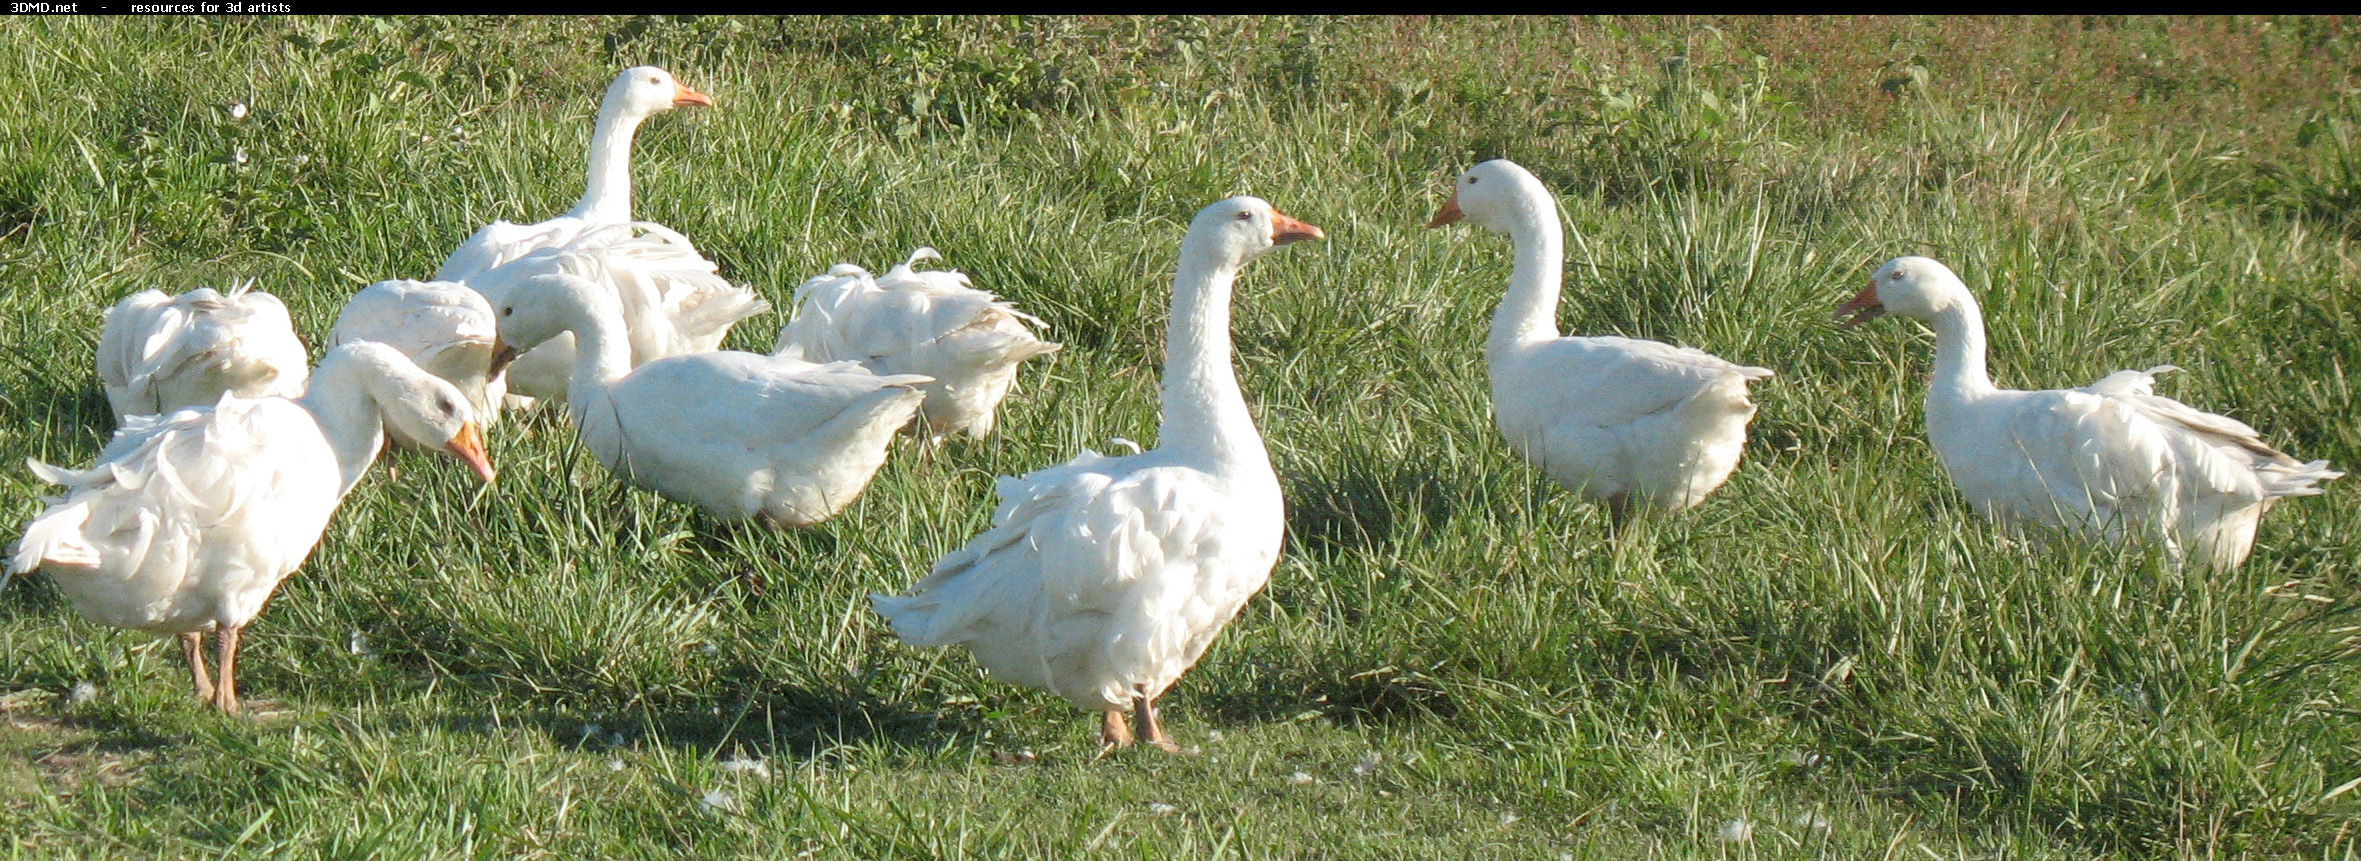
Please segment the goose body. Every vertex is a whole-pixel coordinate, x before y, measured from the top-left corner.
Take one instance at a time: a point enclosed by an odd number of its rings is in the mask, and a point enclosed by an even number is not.
[[[995,678],[1051,691],[1085,710],[1102,712],[1102,741],[1127,745],[1133,737],[1121,714],[1136,709],[1147,742],[1175,750],[1155,717],[1154,702],[1200,657],[1217,634],[1266,583],[1281,547],[1285,511],[1279,485],[1230,365],[1229,306],[1233,280],[1244,263],[1277,245],[1323,235],[1253,197],[1219,201],[1196,216],[1183,243],[1167,339],[1160,446],[1113,459],[1087,451],[1066,464],[999,481],[994,525],[936,563],[931,573],[902,596],[872,595],[873,606],[904,642],[918,646],[964,645]]]
[[[478,293],[457,282],[392,280],[371,283],[346,301],[327,338],[330,348],[359,341],[374,341],[396,348],[422,369],[456,387],[473,407],[480,425],[493,425],[505,390],[504,380],[490,376],[496,329],[490,304]],[[409,439],[394,427],[396,441],[415,447],[439,447],[442,441]]]
[[[1936,332],[1937,358],[1925,405],[1929,442],[1958,489],[1981,514],[2000,523],[2075,532],[2113,542],[2138,534],[2160,541],[2174,556],[2216,568],[2236,567],[2249,555],[2259,518],[2278,498],[2320,494],[2316,483],[2341,476],[2324,461],[2300,462],[2264,443],[2255,428],[2154,393],[2154,377],[2172,366],[2114,372],[2088,387],[2053,390],[2014,390],[1995,387],[1986,372],[1986,344],[1980,307],[1952,270],[1926,257],[1901,257],[1880,266],[1868,287],[1838,313],[1853,314],[1848,326],[1892,312],[1925,320]]]
[[[151,289],[126,297],[107,311],[98,350],[98,375],[119,424],[133,416],[163,413],[182,407],[212,405],[225,393],[243,397],[294,396],[303,393],[308,375],[308,357],[284,304],[273,295],[251,289],[251,280],[224,293],[207,288],[172,296]]]
[[[391,423],[420,438],[438,438],[488,481],[492,474],[466,401],[456,390],[420,370],[392,348],[365,342],[331,350],[302,398],[221,396],[213,405],[130,419],[88,469],[68,470],[28,460],[34,475],[67,491],[27,524],[8,567],[9,574],[43,571],[81,614],[107,625],[182,637],[199,696],[230,712],[237,709],[232,665],[239,631],[255,617],[281,580],[304,562],[336,508],[378,453],[384,424]],[[201,663],[201,637],[220,632],[221,685],[212,685]]]
[[[921,413],[929,434],[938,437],[959,431],[980,438],[991,433],[997,407],[1014,382],[1018,367],[1025,360],[1056,351],[1062,345],[1043,341],[1032,330],[1043,322],[987,292],[973,288],[965,275],[954,271],[916,271],[916,262],[939,257],[934,248],[922,248],[880,277],[854,265],[840,265],[809,280],[795,292],[796,316],[779,333],[774,353],[820,362],[853,360],[880,374],[914,373],[933,377]]]
[[[805,526],[833,516],[856,498],[882,463],[894,433],[916,414],[928,377],[875,374],[853,362],[823,364],[735,351],[713,351],[659,359],[633,367],[628,337],[615,296],[595,283],[560,271],[521,281],[498,308],[502,343],[526,350],[562,334],[571,334],[578,354],[569,383],[568,411],[587,449],[616,476],[726,519],[758,519],[775,526]]]
[[[1558,483],[1610,506],[1619,520],[1633,506],[1676,512],[1696,505],[1724,483],[1740,461],[1747,425],[1755,413],[1747,384],[1773,376],[1769,369],[1736,364],[1696,349],[1627,337],[1561,337],[1555,321],[1562,266],[1562,231],[1553,197],[1531,173],[1504,159],[1477,164],[1458,179],[1453,195],[1431,227],[1464,219],[1511,236],[1517,254],[1506,297],[1495,313],[1486,349],[1495,421],[1511,449]]]
[[[718,265],[703,256],[686,237],[659,224],[631,219],[630,150],[638,125],[651,115],[683,106],[711,106],[712,99],[677,82],[663,69],[645,66],[623,70],[609,85],[594,127],[586,188],[574,208],[564,215],[529,225],[498,220],[476,231],[443,263],[434,280],[466,283],[497,305],[507,285],[564,267],[616,294],[632,339],[635,362],[717,349],[735,323],[769,309],[757,294],[718,275]],[[519,396],[563,400],[573,361],[570,339],[559,339],[519,358],[506,381],[510,392]]]

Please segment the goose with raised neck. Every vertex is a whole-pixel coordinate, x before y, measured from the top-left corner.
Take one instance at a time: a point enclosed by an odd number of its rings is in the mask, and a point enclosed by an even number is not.
[[[1553,196],[1533,174],[1508,160],[1492,160],[1473,166],[1455,180],[1453,194],[1428,225],[1435,228],[1463,220],[1510,236],[1515,257],[1506,294],[1494,313],[1486,346],[1494,418],[1510,448],[1560,484],[1607,505],[1611,519],[1620,525],[1638,509],[1677,511],[1696,505],[1724,483],[1738,465],[1753,407],[1747,384],[1773,375],[1769,369],[1736,364],[1692,348],[1616,336],[1562,337],[1556,322],[1563,267],[1563,231]]]
[[[1950,268],[1928,257],[1906,256],[1887,261],[1871,275],[1867,286],[1837,311],[1846,328],[1889,314],[1924,320],[1936,333],[1936,356],[1925,404],[1928,440],[1955,485],[1981,514],[2008,527],[2028,526],[2071,532],[2112,542],[2139,534],[2157,540],[2175,557],[2219,569],[2235,568],[2249,555],[2260,518],[2279,498],[2320,494],[2318,483],[2342,476],[2325,461],[2301,462],[2263,442],[2255,428],[2154,394],[2155,376],[2176,369],[2169,365],[2115,372],[2084,388],[2029,391],[1997,388],[1988,376],[1983,315],[1973,294]]]
[[[1280,487],[1231,366],[1230,306],[1235,279],[1242,265],[1279,245],[1325,236],[1320,230],[1279,213],[1259,198],[1241,196],[1214,203],[1195,216],[1181,245],[1168,320],[1158,448],[1114,459],[1089,451],[1062,465],[999,480],[993,526],[935,564],[930,574],[901,596],[871,595],[873,606],[903,642],[915,646],[964,646],[992,675],[1004,681],[1048,690],[1100,716],[1100,740],[1111,747],[1131,744],[1135,737],[1125,712],[1136,713],[1139,739],[1166,751],[1178,751],[1156,715],[1155,702],[1200,656],[1227,623],[1267,581],[1280,551],[1285,511]]]
[[[773,353],[818,362],[852,360],[880,374],[913,373],[933,377],[920,417],[930,444],[956,432],[982,439],[994,428],[998,406],[1011,390],[1022,362],[1057,351],[1062,345],[1040,339],[1033,330],[1047,324],[988,292],[974,287],[966,275],[954,270],[916,270],[916,263],[942,256],[932,247],[922,247],[880,277],[858,266],[843,263],[806,281],[794,294],[795,317],[779,331]]]
[[[929,378],[916,375],[878,375],[852,362],[827,364],[735,351],[714,351],[664,358],[635,365],[617,298],[596,284],[561,271],[519,281],[497,309],[499,339],[495,363],[561,335],[571,336],[576,351],[569,382],[568,413],[587,449],[619,478],[728,520],[756,519],[779,528],[810,525],[835,515],[857,498],[884,459],[894,433],[914,417]]]
[[[228,713],[239,711],[234,665],[242,628],[256,616],[278,584],[307,558],[337,507],[378,453],[383,427],[391,423],[420,438],[447,440],[444,447],[488,482],[494,475],[465,397],[387,346],[363,342],[330,350],[301,398],[223,396],[213,405],[128,421],[89,469],[68,470],[29,460],[34,475],[68,490],[28,523],[8,565],[9,575],[42,570],[80,613],[102,624],[179,637],[197,697]],[[204,664],[204,636],[217,633],[218,684]]]
[[[734,324],[770,308],[760,294],[721,277],[718,264],[702,255],[688,238],[661,225],[632,219],[631,146],[639,123],[651,115],[682,106],[711,106],[712,99],[682,84],[662,69],[643,65],[622,71],[608,86],[595,127],[584,194],[567,214],[530,225],[497,221],[476,231],[443,263],[434,280],[464,283],[496,306],[515,282],[561,270],[603,286],[618,297],[635,362],[718,349]],[[563,400],[573,359],[571,339],[559,339],[519,358],[505,378],[511,406],[526,406],[536,399]]]

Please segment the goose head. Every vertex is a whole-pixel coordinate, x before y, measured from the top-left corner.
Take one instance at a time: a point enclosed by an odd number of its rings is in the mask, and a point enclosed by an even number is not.
[[[1533,201],[1550,199],[1546,189],[1538,179],[1520,165],[1506,159],[1493,159],[1470,167],[1455,180],[1452,195],[1431,220],[1428,227],[1433,228],[1465,220],[1492,231],[1508,232],[1516,222],[1518,214],[1531,206]]]
[[[1184,241],[1184,254],[1210,254],[1233,265],[1241,265],[1277,247],[1306,239],[1324,239],[1326,234],[1320,228],[1284,215],[1260,198],[1242,195],[1224,199],[1204,208],[1193,218]]]
[[[438,378],[421,372],[391,399],[380,399],[379,404],[386,422],[411,439],[444,440],[443,448],[468,466],[483,482],[495,481],[496,471],[488,457],[477,421],[475,409],[457,388]]]
[[[1867,286],[1834,313],[1842,325],[1848,328],[1883,316],[1897,315],[1929,320],[1953,306],[1969,292],[1963,282],[1945,265],[1933,259],[1919,256],[1903,256],[1887,261],[1871,275]]]
[[[383,421],[409,440],[442,440],[442,448],[469,466],[483,482],[492,482],[497,474],[486,453],[473,406],[455,386],[423,370],[398,350],[374,341],[356,341],[333,348],[321,363],[323,374],[315,377],[315,385],[358,385],[375,404]],[[327,372],[331,365],[362,368],[356,376]]]
[[[671,74],[660,68],[652,66],[638,66],[623,70],[611,82],[602,100],[602,113],[611,111],[620,116],[643,118],[679,107],[713,105],[712,98],[678,82]]]
[[[507,289],[495,308],[496,334],[490,374],[497,376],[518,356],[561,334],[620,314],[611,295],[602,292],[597,285],[579,277],[554,271],[522,279]]]

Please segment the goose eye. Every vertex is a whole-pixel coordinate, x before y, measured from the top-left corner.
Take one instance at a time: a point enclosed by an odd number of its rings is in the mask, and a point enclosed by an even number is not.
[[[508,317],[513,315],[514,307],[508,307],[503,309],[502,314],[503,317]]]
[[[1252,212],[1241,212],[1236,216],[1237,220],[1244,221],[1252,220]]]
[[[652,77],[648,80],[652,84],[661,84],[661,78]]]

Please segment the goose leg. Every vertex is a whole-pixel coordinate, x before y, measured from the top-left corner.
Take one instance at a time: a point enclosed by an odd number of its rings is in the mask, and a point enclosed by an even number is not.
[[[215,687],[205,666],[203,653],[204,647],[202,632],[187,632],[179,635],[185,657],[189,665],[193,685],[197,698],[202,701],[211,702],[215,694]]]
[[[240,628],[224,627],[219,630],[217,636],[217,661],[219,669],[219,681],[215,691],[214,705],[226,714],[235,716],[240,712],[234,679],[235,660],[239,642]]]
[[[1181,749],[1164,732],[1157,715],[1152,698],[1143,695],[1136,698],[1136,709],[1139,716],[1143,741],[1167,753],[1180,753]]]
[[[1129,746],[1133,741],[1130,728],[1121,711],[1110,709],[1102,713],[1101,741],[1103,746],[1112,748]]]
[[[1605,499],[1610,521],[1610,534],[1618,536],[1622,534],[1634,518],[1634,509],[1625,493],[1617,493]]]

